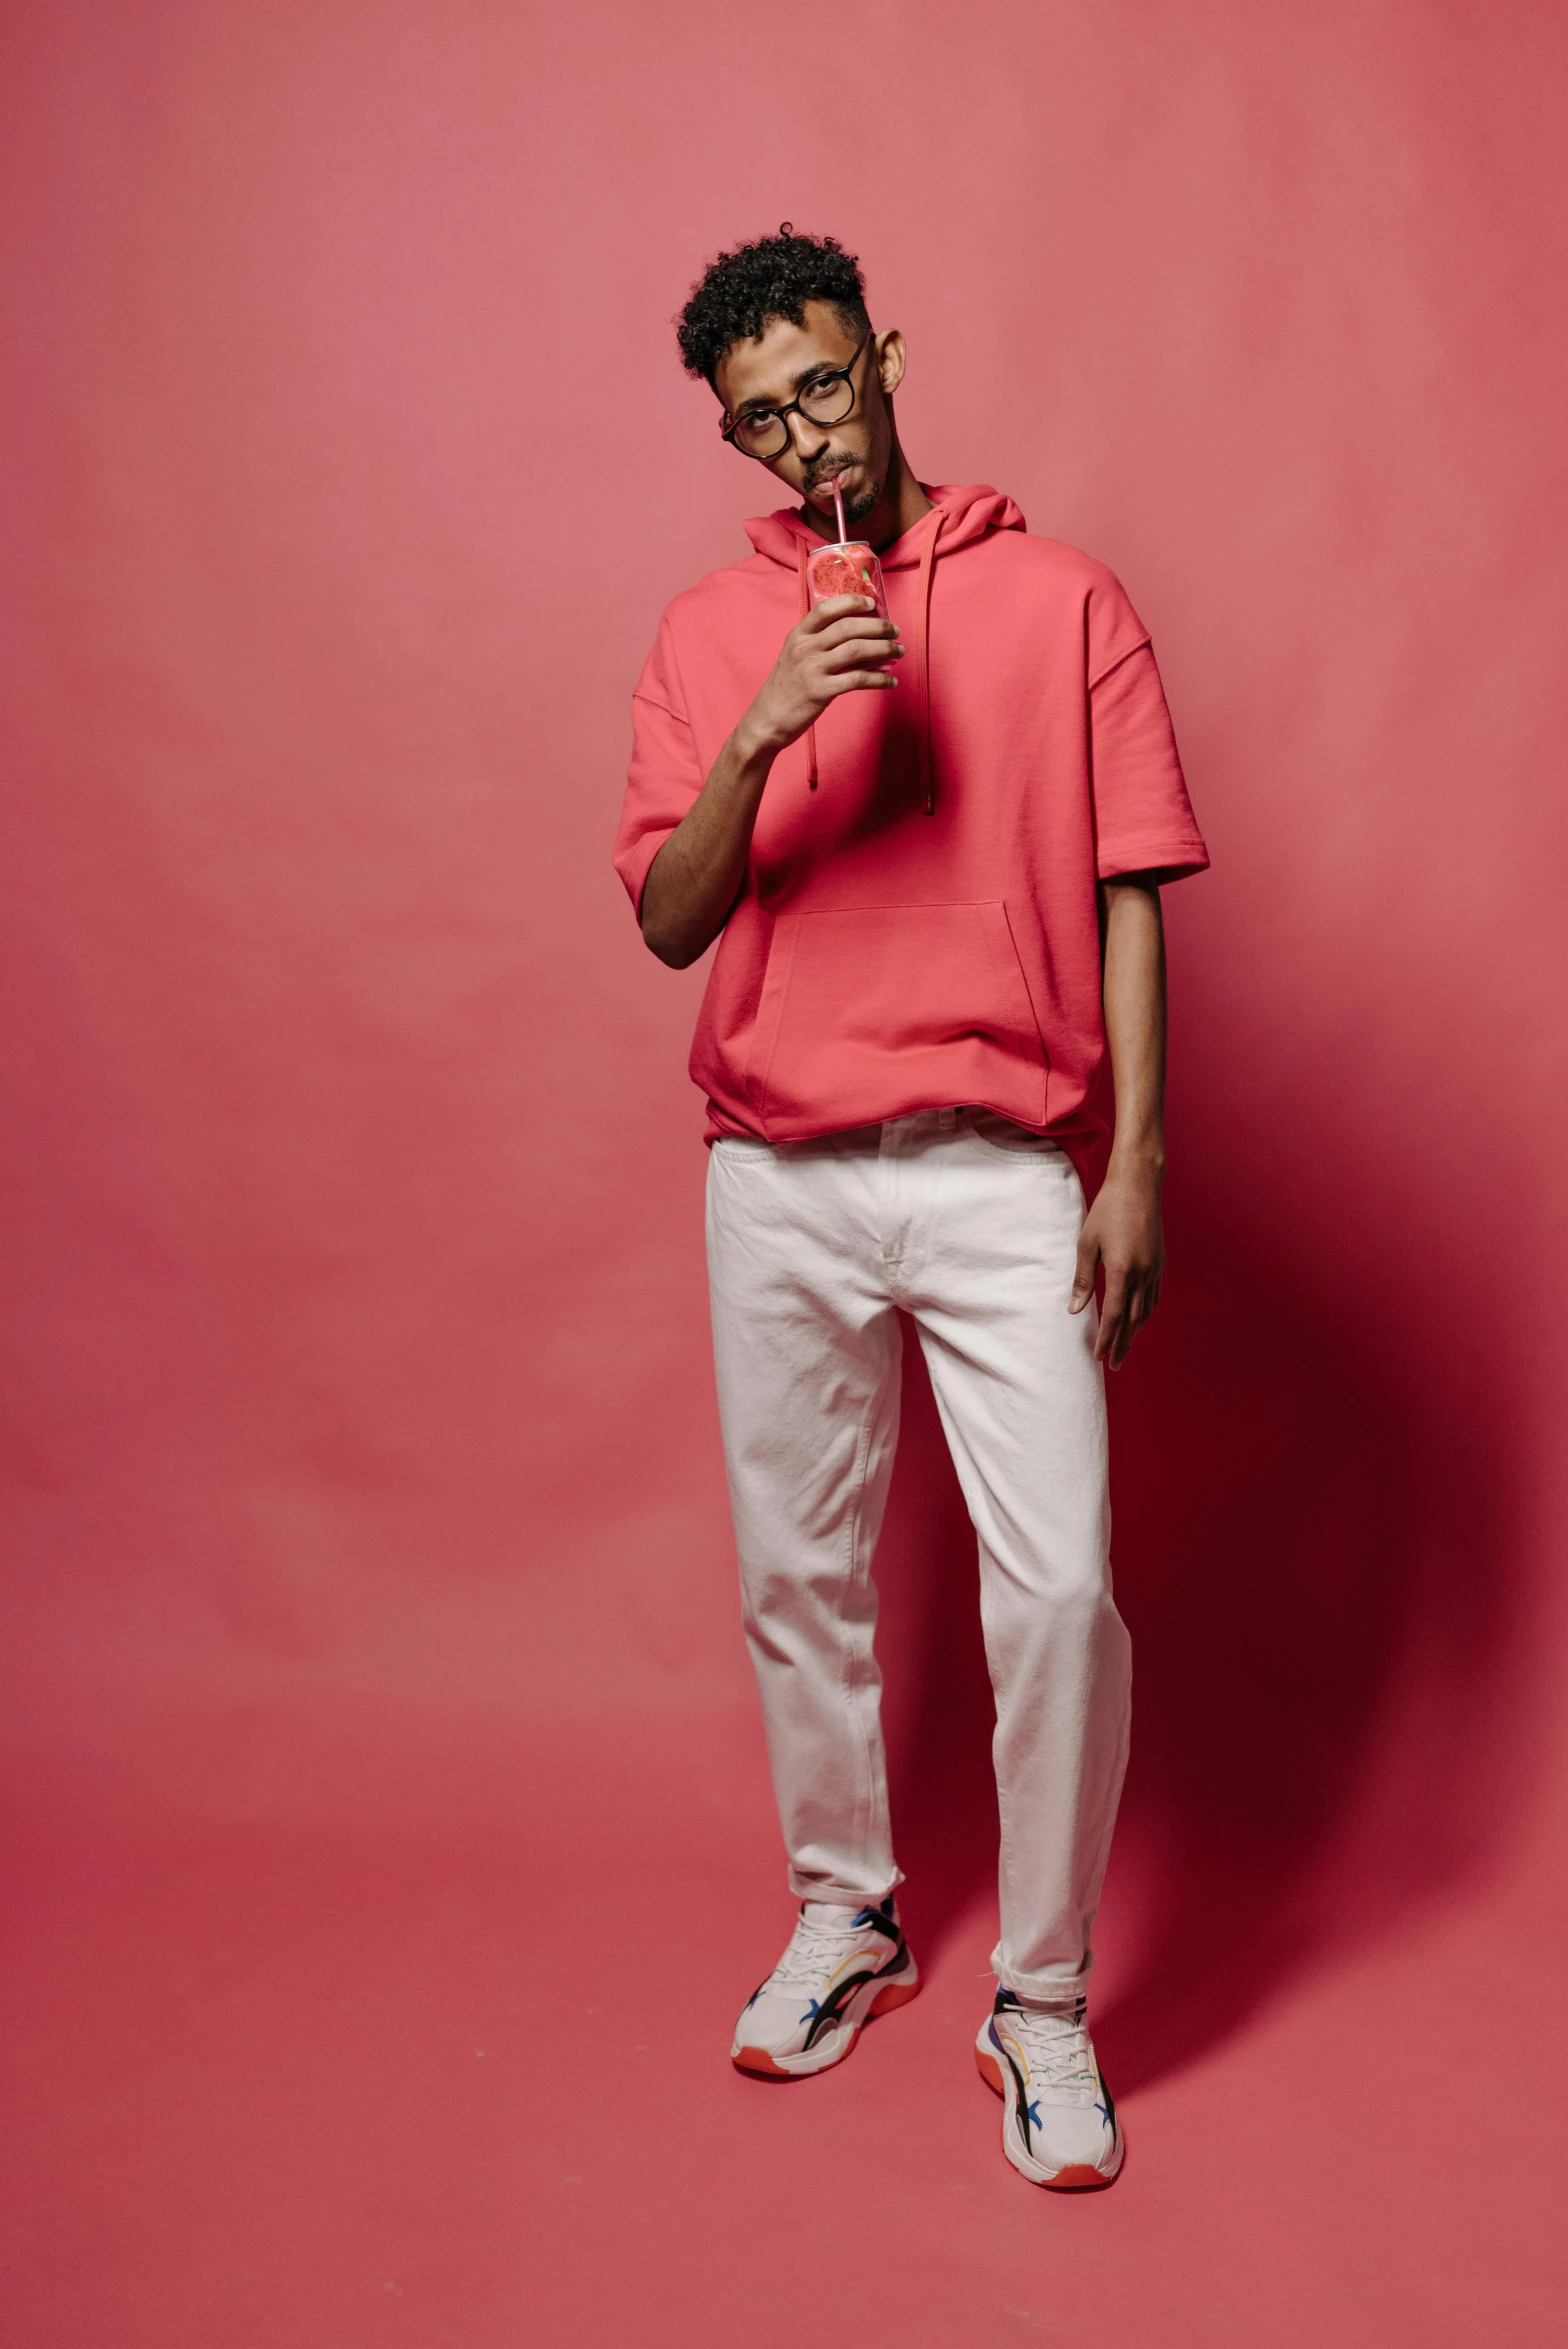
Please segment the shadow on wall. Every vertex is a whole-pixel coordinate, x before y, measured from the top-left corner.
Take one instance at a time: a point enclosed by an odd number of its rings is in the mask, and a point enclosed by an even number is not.
[[[1472,1395],[1456,1393],[1452,1366],[1413,1356],[1378,1376],[1349,1309],[1289,1290],[1289,1276],[1227,1232],[1186,1228],[1161,1319],[1112,1389],[1116,1588],[1136,1648],[1132,1760],[1101,1926],[1104,1985],[1096,2039],[1122,2092],[1182,2067],[1261,2008],[1294,1973],[1331,1951],[1353,1945],[1462,1873],[1505,1830],[1512,1807],[1518,1741],[1499,1735],[1519,1629],[1517,1570],[1500,1449]],[[892,1791],[912,1936],[932,1950],[994,1882],[997,1814],[988,1753],[993,1711],[979,1633],[972,1536],[946,1453],[913,1333],[905,1348],[904,1431],[877,1569]]]

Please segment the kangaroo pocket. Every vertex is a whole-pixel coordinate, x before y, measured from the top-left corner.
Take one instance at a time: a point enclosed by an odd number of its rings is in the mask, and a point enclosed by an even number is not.
[[[1045,1121],[1046,1056],[1005,907],[1001,902],[789,911],[777,919],[759,1011],[754,1066],[758,1113],[770,1138],[783,1140],[947,1104],[979,1103],[1037,1127]]]

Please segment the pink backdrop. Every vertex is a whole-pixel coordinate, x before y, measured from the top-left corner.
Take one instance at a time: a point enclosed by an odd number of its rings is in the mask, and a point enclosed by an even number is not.
[[[11,0],[0,83],[6,345],[4,1022],[5,2296],[26,2349],[798,2343],[859,2333],[936,2348],[1055,2335],[1237,2347],[1556,2340],[1565,2275],[1563,1418],[1563,384],[1562,17],[1546,5],[851,1],[830,13],[442,0]],[[1032,2195],[1002,2163],[966,2046],[983,2000],[994,1833],[968,1536],[917,1384],[882,1567],[897,1793],[926,1996],[830,2079],[775,2097],[728,2072],[725,2034],[788,1921],[733,1588],[700,1289],[700,1109],[683,1064],[702,971],[671,977],[642,952],[607,864],[636,669],[667,596],[734,554],[769,485],[718,447],[708,398],[679,375],[668,322],[706,254],[781,220],[835,230],[866,258],[874,318],[909,334],[904,436],[928,478],[989,480],[1119,570],[1154,631],[1215,872],[1170,897],[1176,1023],[1168,1303],[1116,1390],[1119,1585],[1139,1655],[1135,1758],[1105,1916],[1098,2035],[1133,2145],[1124,2184],[1089,2204]]]

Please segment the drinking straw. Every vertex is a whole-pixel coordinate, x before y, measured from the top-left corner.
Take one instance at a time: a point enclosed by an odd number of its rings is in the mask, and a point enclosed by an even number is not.
[[[840,482],[840,478],[836,473],[832,478],[832,486],[840,544],[847,542],[847,534]]]

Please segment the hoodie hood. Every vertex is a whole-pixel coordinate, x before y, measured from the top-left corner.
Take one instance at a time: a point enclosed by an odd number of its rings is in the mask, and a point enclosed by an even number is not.
[[[1025,518],[1012,497],[985,484],[953,486],[919,485],[938,510],[940,522],[928,514],[878,556],[884,570],[919,566],[923,543],[936,530],[936,554],[947,555],[996,529],[1026,530]],[[799,563],[799,549],[822,544],[821,536],[804,518],[804,508],[795,507],[747,520],[744,526],[755,552],[794,570]]]
[[[913,686],[920,714],[920,757],[922,796],[927,815],[935,812],[936,790],[931,748],[930,699],[930,578],[935,561],[1000,530],[1027,530],[1024,515],[1011,497],[985,484],[957,486],[920,484],[934,509],[877,556],[883,570],[917,569],[919,573]],[[804,508],[788,508],[746,521],[745,528],[757,555],[797,571],[801,615],[810,608],[805,565],[810,550],[824,541],[806,520]],[[819,785],[815,726],[807,734],[808,778],[812,791]]]

